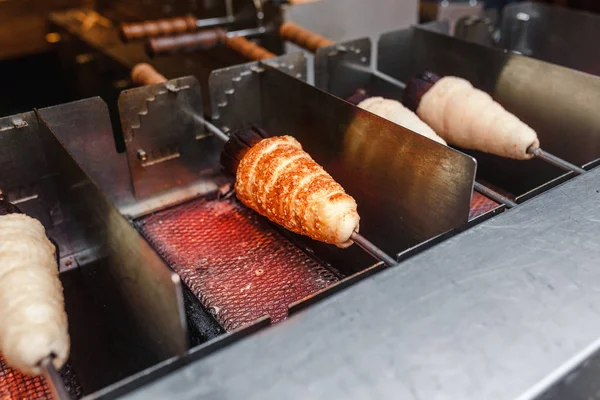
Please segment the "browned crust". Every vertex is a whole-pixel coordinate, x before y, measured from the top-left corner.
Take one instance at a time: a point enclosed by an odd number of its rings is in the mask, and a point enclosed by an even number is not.
[[[357,213],[355,202],[333,178],[303,150],[298,142],[290,136],[283,136],[264,139],[247,152],[240,163],[237,172],[235,189],[238,197],[244,204],[289,230],[330,244],[339,244],[339,238],[332,236],[331,232],[338,232],[337,227],[324,227],[324,216],[320,215],[324,202],[348,204],[341,214]]]

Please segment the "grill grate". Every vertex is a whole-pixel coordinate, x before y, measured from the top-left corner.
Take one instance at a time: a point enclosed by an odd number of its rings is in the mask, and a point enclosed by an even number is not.
[[[42,377],[33,377],[25,375],[7,366],[1,355],[0,357],[0,400],[41,400],[52,399],[51,393]]]
[[[217,200],[201,199],[145,217],[138,221],[139,230],[200,300],[215,316],[226,330],[233,330],[268,314],[274,323],[286,318],[289,305],[322,289],[339,280],[337,276],[296,247],[273,228],[267,220],[245,207],[234,198]]]

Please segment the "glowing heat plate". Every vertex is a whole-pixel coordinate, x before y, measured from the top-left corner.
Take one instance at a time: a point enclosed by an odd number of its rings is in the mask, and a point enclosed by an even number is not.
[[[489,211],[499,206],[499,204],[479,193],[474,191],[472,197],[470,207],[469,220],[470,220],[484,214]]]
[[[25,375],[16,370],[9,368],[0,355],[0,400],[41,400],[52,399],[50,391],[42,377],[33,377]]]
[[[145,217],[138,221],[140,231],[157,251],[181,277],[184,282],[208,309],[212,311],[225,329],[231,330],[269,314],[273,322],[286,319],[289,305],[336,282],[339,278],[287,240],[264,219],[238,202],[235,198],[221,200],[201,199]]]

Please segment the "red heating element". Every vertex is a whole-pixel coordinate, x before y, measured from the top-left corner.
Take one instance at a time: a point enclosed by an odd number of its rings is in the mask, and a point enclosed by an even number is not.
[[[198,200],[142,218],[139,222],[140,231],[157,251],[180,276],[184,282],[217,319],[225,329],[232,330],[267,315],[275,322],[286,318],[290,304],[310,295],[338,281],[338,277],[298,248],[276,231],[270,223],[238,202],[235,198],[223,200]]]
[[[479,193],[474,191],[472,195],[471,203],[470,208],[469,220],[473,219],[490,211],[494,209],[499,206],[499,204]]]
[[[48,400],[52,399],[51,393],[48,387],[46,386],[45,381],[42,377],[33,377],[25,375],[7,366],[1,355],[0,358],[0,400]]]

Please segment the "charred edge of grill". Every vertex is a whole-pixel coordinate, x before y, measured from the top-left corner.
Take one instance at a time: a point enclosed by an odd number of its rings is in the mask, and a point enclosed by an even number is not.
[[[433,72],[427,71],[417,75],[409,80],[403,95],[403,104],[409,109],[414,112],[416,112],[423,96],[441,77]]]

